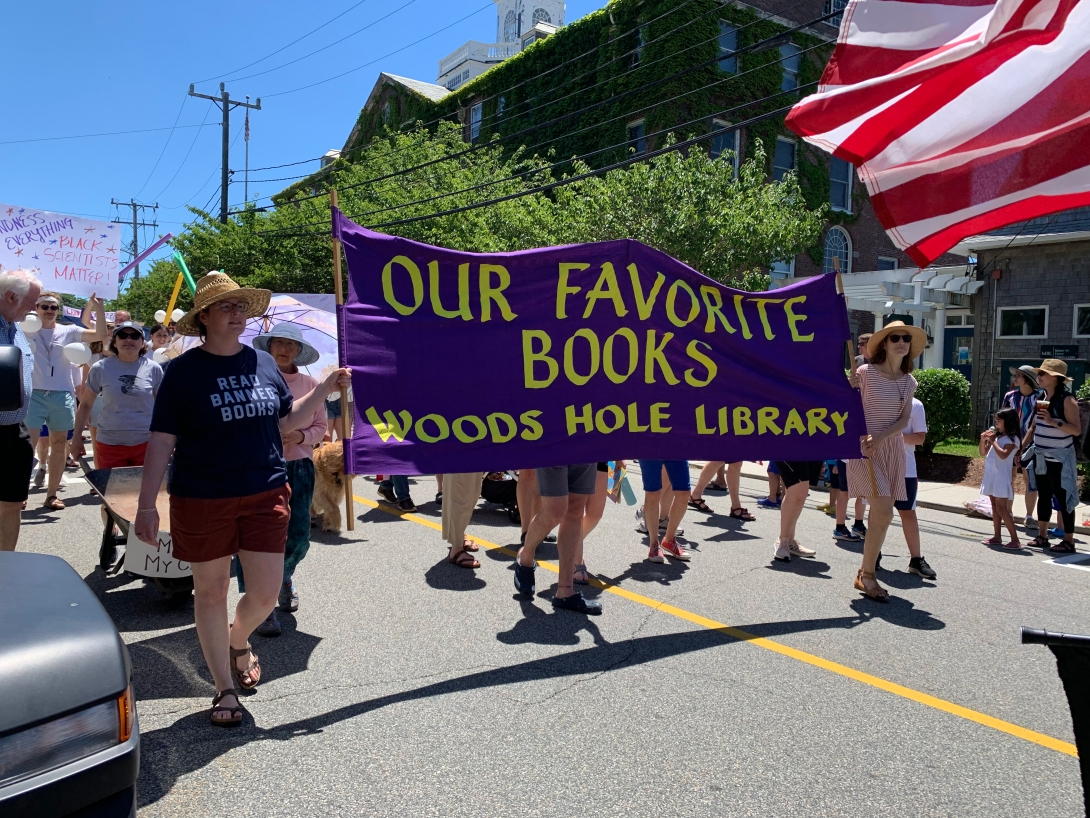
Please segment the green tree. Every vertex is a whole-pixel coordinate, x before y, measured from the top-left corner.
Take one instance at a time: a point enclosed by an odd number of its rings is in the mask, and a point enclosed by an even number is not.
[[[963,437],[968,434],[971,417],[971,405],[969,383],[961,373],[951,369],[927,369],[918,371],[914,375],[919,384],[915,395],[924,405],[927,418],[928,433],[922,451],[930,455],[936,445],[952,438]]]

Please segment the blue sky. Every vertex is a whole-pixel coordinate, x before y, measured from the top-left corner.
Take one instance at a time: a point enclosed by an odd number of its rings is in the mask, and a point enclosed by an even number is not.
[[[314,157],[342,145],[380,70],[434,83],[438,61],[467,40],[494,41],[496,28],[495,5],[487,0],[316,0],[304,3],[275,0],[251,4],[190,0],[186,3],[137,0],[60,1],[45,4],[8,3],[3,13],[5,37],[4,127],[0,128],[0,202],[75,214],[112,217],[111,198],[159,203],[160,232],[179,232],[189,216],[185,204],[217,209],[221,142],[218,111],[208,102],[185,96],[191,82],[199,93],[216,94],[222,80],[233,98],[262,97],[262,111],[251,113],[250,168],[258,168]],[[232,168],[243,168],[242,110],[232,111]],[[565,21],[573,21],[604,4],[604,0],[570,0]],[[250,174],[252,179],[271,179],[316,170],[318,163]],[[250,196],[275,193],[290,182],[251,183]],[[48,138],[159,128],[150,132],[77,139]],[[283,93],[361,67],[347,76],[293,93]],[[230,194],[231,205],[243,200],[241,172]],[[370,24],[367,29],[312,56],[304,56]],[[287,44],[342,13],[340,18],[292,46]]]

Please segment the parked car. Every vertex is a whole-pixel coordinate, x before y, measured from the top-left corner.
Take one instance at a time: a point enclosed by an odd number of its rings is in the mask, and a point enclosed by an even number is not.
[[[139,768],[139,728],[133,695],[131,662],[125,644],[107,612],[83,580],[63,559],[42,554],[0,552],[0,816],[7,818],[53,818],[59,816],[106,818],[136,815],[135,787]]]

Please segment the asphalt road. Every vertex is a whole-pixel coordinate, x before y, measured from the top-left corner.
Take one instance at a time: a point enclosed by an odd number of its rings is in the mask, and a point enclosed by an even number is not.
[[[1056,564],[1039,552],[1003,553],[979,544],[991,523],[921,510],[925,554],[940,577],[932,584],[907,573],[907,551],[898,528],[892,531],[879,577],[894,597],[885,605],[864,599],[851,587],[861,548],[834,543],[830,518],[808,507],[800,524],[799,541],[818,550],[817,558],[783,565],[771,561],[779,513],[756,509],[761,483],[742,481],[757,523],[728,521],[724,495],[705,495],[716,514],[687,513],[684,525],[691,563],[649,564],[630,507],[611,505],[585,547],[590,570],[609,582],[600,618],[553,611],[548,601],[556,573],[538,567],[538,599],[521,601],[513,592],[510,551],[482,547],[477,573],[446,565],[433,480],[421,477],[412,490],[421,512],[409,519],[358,502],[356,531],[317,536],[296,577],[303,603],[278,640],[254,639],[266,674],[257,692],[244,699],[250,715],[239,730],[216,730],[206,721],[212,690],[193,627],[192,606],[170,611],[155,591],[124,575],[108,578],[95,567],[101,527],[97,501],[77,478],[62,496],[70,507],[59,514],[34,510],[42,492],[33,493],[19,549],[62,555],[87,579],[121,630],[132,654],[142,734],[140,816],[641,816],[921,816],[1073,818],[1084,813],[1069,712],[1050,651],[1019,644],[1019,624],[1090,634],[1090,562]],[[518,532],[501,510],[478,509],[469,533],[497,546],[517,543]],[[374,485],[357,478],[356,496],[374,500]],[[538,557],[555,561],[555,547],[542,546]]]

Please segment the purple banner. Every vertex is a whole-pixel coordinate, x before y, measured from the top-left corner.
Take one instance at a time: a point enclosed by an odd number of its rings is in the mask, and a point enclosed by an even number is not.
[[[728,289],[659,251],[629,240],[497,254],[456,252],[366,230],[335,211],[334,230],[343,245],[349,272],[348,300],[341,312],[341,355],[352,371],[356,419],[345,467],[354,474],[422,474],[540,467],[624,458],[727,460],[817,460],[859,457],[859,437],[866,433],[859,393],[847,383],[843,367],[845,342],[850,336],[844,300],[832,275],[809,278],[765,294]]]

